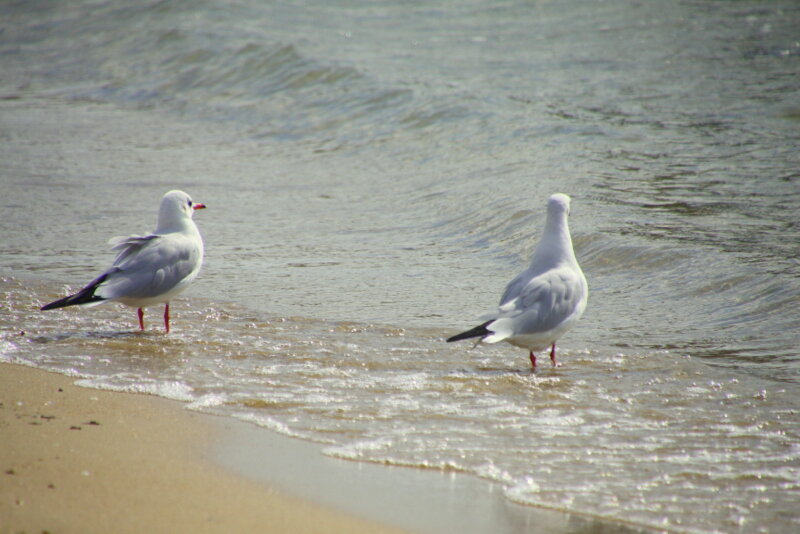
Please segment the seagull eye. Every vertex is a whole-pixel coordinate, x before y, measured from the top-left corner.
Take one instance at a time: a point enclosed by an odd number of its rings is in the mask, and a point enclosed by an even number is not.
[[[188,200],[187,203],[189,207],[192,207],[192,203],[193,204],[191,200]]]

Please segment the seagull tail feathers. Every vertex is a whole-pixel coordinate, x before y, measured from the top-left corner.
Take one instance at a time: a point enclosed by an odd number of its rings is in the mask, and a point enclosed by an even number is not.
[[[110,273],[104,273],[78,292],[50,303],[41,308],[42,311],[75,305],[90,304],[97,304],[107,299],[95,295],[96,290],[106,279]]]
[[[471,329],[453,336],[447,339],[446,342],[453,342],[465,339],[477,337],[484,337],[492,333],[487,327],[494,320],[490,320],[482,324]]]

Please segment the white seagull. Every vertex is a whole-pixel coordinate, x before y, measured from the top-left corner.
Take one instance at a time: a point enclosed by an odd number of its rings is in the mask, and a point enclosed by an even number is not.
[[[154,304],[165,303],[164,321],[166,332],[169,332],[169,300],[186,289],[197,276],[201,268],[204,252],[202,238],[192,218],[194,211],[205,208],[204,204],[193,202],[189,195],[182,191],[174,190],[165,194],[160,205],[156,229],[152,234],[141,236],[115,237],[110,240],[111,250],[119,251],[112,266],[80,291],[44,306],[40,309],[46,310],[75,305],[95,305],[110,301],[138,308],[139,329],[144,330],[143,308]]]
[[[554,367],[556,363],[556,341],[575,324],[584,312],[588,297],[588,284],[575,256],[568,224],[568,216],[570,209],[570,197],[559,193],[551,196],[548,201],[546,222],[543,234],[533,254],[530,266],[508,284],[496,310],[481,317],[487,321],[472,329],[448,338],[447,343],[469,338],[479,337],[479,342],[493,343],[504,341],[529,351],[532,365],[536,367],[535,353],[551,346],[550,358]]]

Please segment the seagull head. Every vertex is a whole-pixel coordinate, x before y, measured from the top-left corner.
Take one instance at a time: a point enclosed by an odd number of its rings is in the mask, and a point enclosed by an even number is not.
[[[165,194],[161,202],[159,212],[157,227],[157,231],[164,231],[180,227],[184,225],[186,221],[191,219],[195,210],[201,209],[205,209],[205,205],[201,203],[194,203],[188,194],[179,190],[174,190]]]
[[[567,195],[562,193],[557,193],[550,196],[548,202],[548,214],[555,215],[569,215],[571,198]]]

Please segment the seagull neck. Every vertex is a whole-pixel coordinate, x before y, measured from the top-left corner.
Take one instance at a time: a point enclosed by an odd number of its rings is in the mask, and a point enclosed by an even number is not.
[[[159,217],[156,228],[154,233],[159,234],[173,233],[176,232],[196,231],[196,227],[193,221],[187,217]]]
[[[568,223],[565,216],[549,216],[546,222],[542,237],[532,257],[531,264],[532,267],[546,268],[551,268],[565,262],[570,263],[577,263],[574,253]]]

